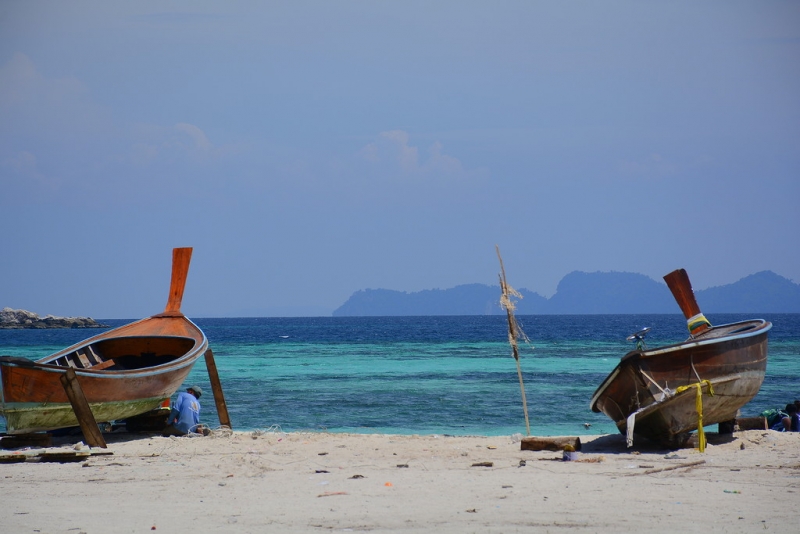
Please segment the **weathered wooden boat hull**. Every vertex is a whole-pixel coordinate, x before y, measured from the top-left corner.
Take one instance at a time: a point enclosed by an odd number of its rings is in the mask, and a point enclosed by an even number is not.
[[[4,412],[9,435],[28,434],[34,432],[54,430],[59,428],[76,427],[80,425],[70,404],[58,403],[44,405],[33,403],[14,403]],[[140,399],[124,402],[112,402],[90,403],[90,407],[95,418],[99,422],[109,422],[124,419],[156,409],[160,406],[165,398],[159,397],[148,399]]]
[[[623,434],[628,433],[628,418],[634,413],[634,434],[668,446],[679,446],[698,425],[698,416],[696,404],[696,384],[701,384],[703,426],[729,421],[735,418],[738,410],[757,394],[763,381],[767,364],[767,334],[772,324],[761,319],[713,327],[684,343],[649,350],[633,351],[624,356],[618,365],[599,387],[593,396],[590,405],[592,411],[605,413]],[[709,382],[714,395],[709,392]]]
[[[78,421],[60,379],[71,367],[97,422],[105,422],[123,419],[155,409],[181,386],[197,359],[208,350],[208,342],[203,332],[179,311],[191,254],[191,248],[173,250],[173,269],[169,300],[165,312],[99,334],[34,362],[22,358],[0,357],[0,413],[6,420],[8,434],[21,434],[77,426]]]

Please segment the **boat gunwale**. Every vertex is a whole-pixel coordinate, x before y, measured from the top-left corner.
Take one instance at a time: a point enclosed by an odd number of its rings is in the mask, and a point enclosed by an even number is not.
[[[207,348],[207,344],[202,344],[197,348],[186,353],[178,359],[159,365],[137,369],[114,370],[108,369],[93,370],[90,368],[75,368],[37,362],[33,361],[30,367],[20,364],[5,362],[0,362],[1,366],[32,368],[46,372],[63,373],[69,369],[73,369],[76,375],[96,378],[123,379],[129,379],[137,375],[141,377],[152,376],[174,371],[193,364]]]
[[[646,358],[660,355],[675,351],[688,349],[706,345],[721,343],[737,339],[742,339],[767,333],[772,327],[772,323],[763,319],[751,319],[753,320],[742,321],[715,326],[706,332],[706,334],[720,329],[751,323],[760,323],[756,328],[738,333],[734,331],[730,334],[717,337],[695,340],[691,338],[683,342],[664,346],[649,350],[635,350],[628,353],[622,357],[620,363],[638,354],[640,358]]]
[[[631,351],[624,355],[616,366],[596,390],[590,401],[589,406],[592,411],[598,413],[602,410],[596,407],[598,400],[619,374],[623,364],[632,364],[630,360],[656,357],[678,351],[714,344],[766,334],[772,327],[772,323],[763,319],[752,319],[741,321],[715,326],[710,331],[751,323],[760,323],[757,328],[739,333],[734,332],[729,335],[693,341],[690,339],[684,342],[668,345],[650,350],[637,350]]]
[[[188,318],[182,315],[182,318],[193,326],[199,336],[173,335],[157,335],[105,336],[109,333],[113,332],[116,328],[84,340],[52,354],[36,360],[31,360],[31,367],[47,372],[62,373],[71,368],[53,364],[48,362],[92,344],[111,339],[157,338],[182,339],[194,341],[194,346],[176,359],[158,365],[136,369],[115,370],[109,369],[73,368],[76,375],[97,378],[127,379],[137,375],[144,376],[152,376],[174,371],[193,364],[208,349],[208,341],[204,332]],[[19,367],[28,367],[27,365],[8,362],[0,362],[0,366]],[[153,318],[149,317],[118,327],[121,329]]]
[[[127,337],[148,337],[147,335],[138,335],[134,336],[124,335],[113,335],[115,331],[127,329],[148,321],[167,318],[159,315],[154,315],[107,330],[89,338],[85,339],[49,355],[34,361],[41,361],[67,354],[81,348],[103,340]],[[167,335],[154,335],[149,337],[179,337],[193,339],[198,339],[201,341],[207,341],[205,334],[192,320],[183,315],[178,316],[171,316],[170,319],[182,319],[190,324],[199,336]]]

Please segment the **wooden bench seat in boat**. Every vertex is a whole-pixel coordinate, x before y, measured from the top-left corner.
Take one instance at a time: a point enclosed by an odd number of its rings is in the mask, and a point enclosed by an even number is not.
[[[92,365],[86,355],[78,351],[77,353],[76,351],[76,356],[80,363],[82,368],[88,368],[92,366]]]
[[[109,359],[90,367],[89,369],[92,370],[101,370],[106,369],[115,365],[116,363],[113,359]]]
[[[89,345],[76,351],[65,355],[52,362],[53,364],[65,367],[71,367],[75,369],[81,369],[102,370],[110,368],[118,363],[112,358],[104,358],[99,356]]]

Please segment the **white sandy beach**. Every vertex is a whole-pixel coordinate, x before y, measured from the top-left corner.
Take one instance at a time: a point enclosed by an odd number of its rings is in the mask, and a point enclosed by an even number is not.
[[[622,435],[581,437],[583,448],[576,461],[562,461],[562,452],[522,451],[517,437],[474,437],[230,432],[218,431],[208,438],[168,438],[138,434],[108,435],[110,455],[99,455],[74,463],[27,462],[1,465],[3,505],[0,511],[0,530],[7,533],[204,532],[441,532],[465,533],[554,532],[797,532],[800,491],[800,433],[745,431],[725,440],[711,433],[705,454],[693,449],[670,451],[641,444],[626,450]],[[473,466],[488,461],[492,467]]]

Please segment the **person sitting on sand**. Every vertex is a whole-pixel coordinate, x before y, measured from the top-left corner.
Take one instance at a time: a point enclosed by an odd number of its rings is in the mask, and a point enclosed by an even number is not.
[[[789,432],[800,432],[800,416],[798,413],[798,409],[795,403],[791,403],[786,405],[785,411],[787,415],[781,419],[784,427],[784,431]]]
[[[768,423],[771,430],[782,432],[796,432],[800,431],[800,411],[795,403],[790,403],[782,410],[772,410],[768,411],[771,417],[768,417]]]
[[[208,435],[209,429],[200,424],[199,418],[200,410],[199,398],[202,394],[202,389],[198,386],[192,386],[184,392],[180,393],[172,407],[167,421],[168,425],[163,432],[163,436],[182,436],[193,433]]]

